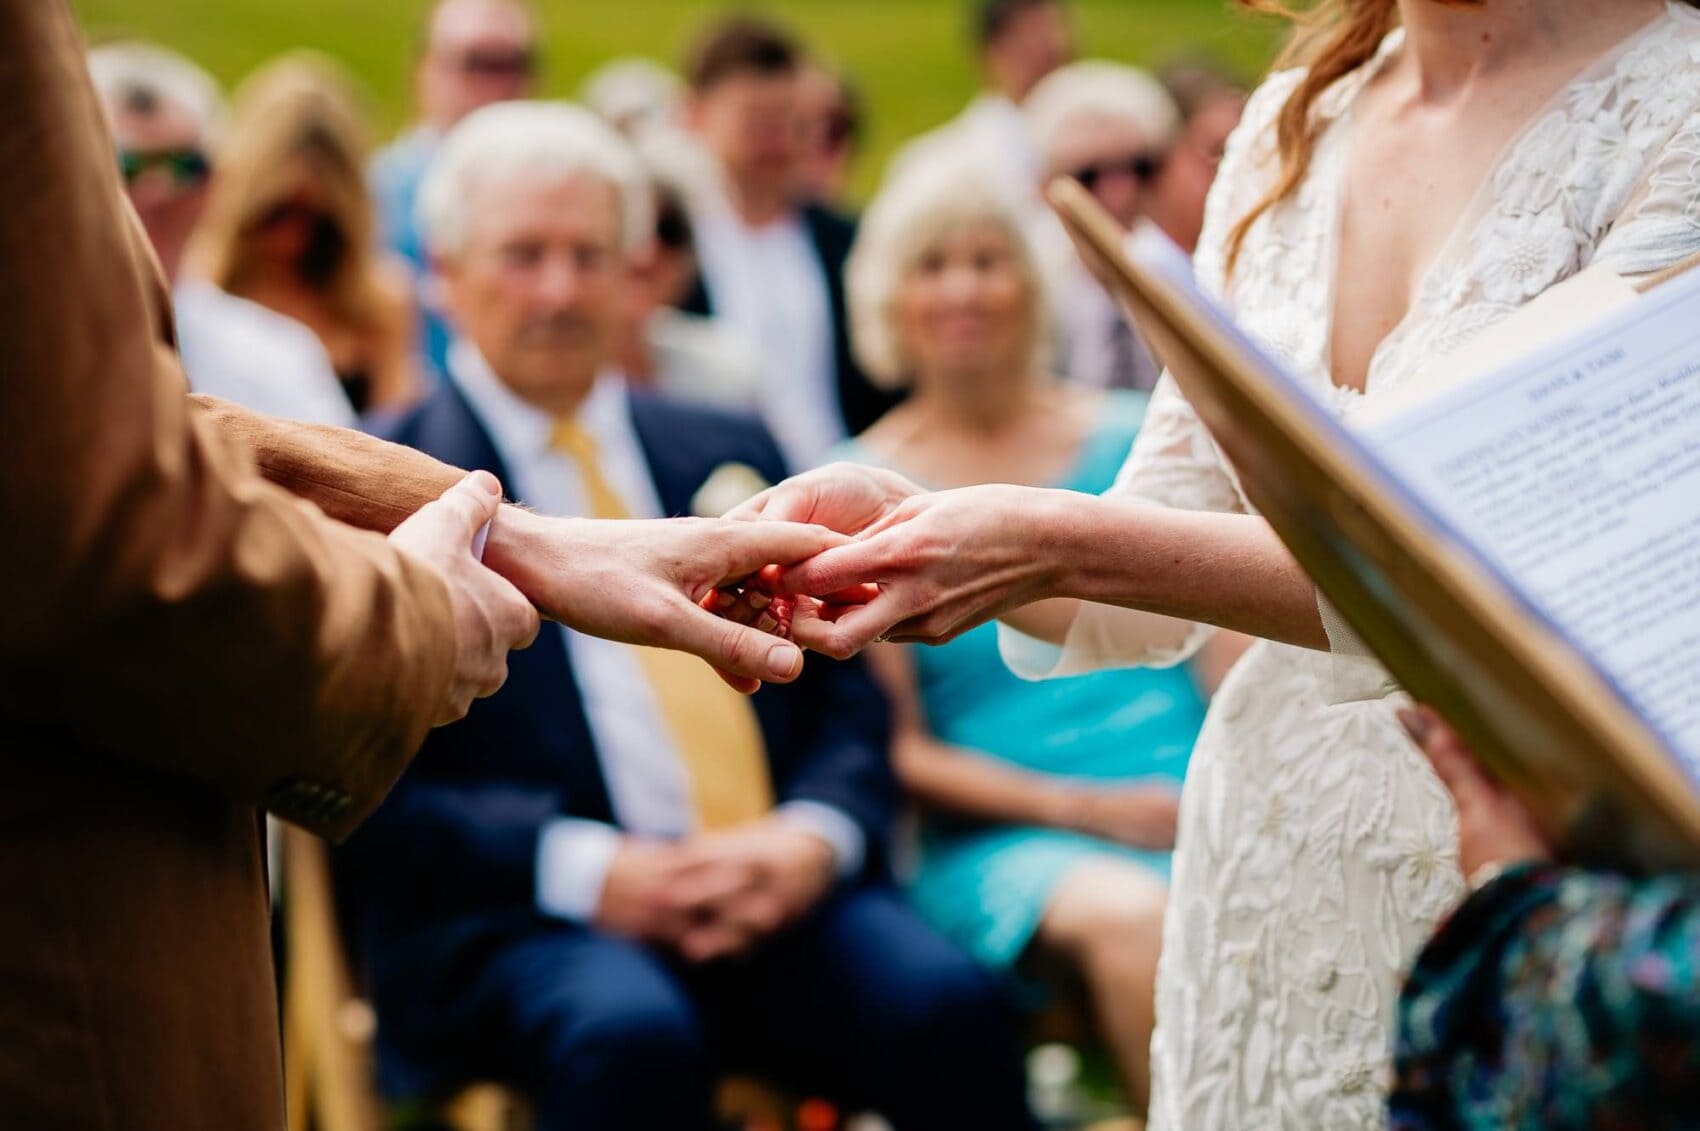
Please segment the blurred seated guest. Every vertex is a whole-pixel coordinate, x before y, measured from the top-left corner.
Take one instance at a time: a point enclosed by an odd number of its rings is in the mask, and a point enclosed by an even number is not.
[[[421,278],[430,267],[415,218],[418,188],[442,136],[470,112],[494,102],[527,98],[534,93],[538,67],[537,29],[530,6],[523,0],[436,0],[427,12],[414,73],[414,94],[419,117],[416,123],[373,157],[368,171],[379,212],[383,245],[407,260]]]
[[[855,231],[850,220],[795,199],[800,145],[797,90],[803,55],[788,33],[760,19],[738,18],[711,27],[695,46],[688,71],[690,126],[718,164],[719,190],[694,215],[702,285],[685,304],[686,310],[719,318],[759,348],[763,366],[760,400],[769,426],[793,466],[812,466],[830,447],[875,422],[895,399],[870,383],[854,361],[845,320],[842,272]]]
[[[1229,136],[1239,123],[1248,96],[1244,86],[1217,66],[1205,61],[1178,63],[1163,70],[1159,77],[1179,110],[1182,124],[1149,196],[1146,213],[1173,240],[1189,253],[1195,252],[1203,225],[1206,198],[1215,180]]]
[[[414,351],[414,307],[406,270],[375,247],[372,204],[362,172],[365,140],[348,80],[328,60],[297,54],[269,64],[248,78],[238,90],[218,157],[220,174],[211,191],[205,218],[190,248],[190,266],[218,287],[305,323],[319,338],[355,411],[398,408],[416,399],[421,386]]]
[[[1450,791],[1458,808],[1460,861],[1474,891],[1420,953],[1400,1000],[1391,1113],[1395,1131],[1588,1131],[1607,1128],[1670,1129],[1695,1127],[1700,1114],[1700,880],[1683,874],[1641,879],[1558,867],[1528,811],[1481,768],[1456,734],[1432,710],[1406,711],[1404,721]]]
[[[684,85],[682,79],[668,67],[649,58],[634,56],[614,59],[600,66],[585,79],[581,89],[581,101],[632,141],[639,139],[652,131],[677,128],[682,124]]]
[[[798,94],[801,141],[801,151],[797,168],[799,199],[824,207],[845,209],[850,173],[862,136],[863,105],[860,95],[846,75],[815,62],[808,62],[800,71]]]
[[[677,309],[682,297],[694,286],[697,272],[692,224],[686,203],[687,186],[678,173],[672,130],[657,130],[645,135],[636,148],[646,164],[655,207],[654,238],[629,257],[629,283],[624,289],[613,355],[628,383],[677,398],[756,415],[761,411],[761,356],[751,343],[717,320]]]
[[[318,423],[351,426],[355,418],[318,339],[300,323],[182,273],[184,250],[207,205],[213,135],[223,109],[214,80],[190,60],[153,45],[123,41],[91,50],[89,65],[115,140],[126,190],[172,287],[177,342],[192,388],[268,414]]]
[[[389,1087],[415,1094],[483,1077],[509,1081],[532,1095],[543,1130],[706,1129],[714,1073],[735,1066],[855,1107],[878,1107],[899,1129],[1026,1128],[1020,1052],[1000,989],[967,956],[926,926],[881,877],[892,804],[885,703],[859,665],[812,661],[799,682],[743,699],[704,666],[560,630],[512,657],[509,683],[457,725],[435,731],[412,770],[342,857],[355,930],[372,976]],[[515,495],[542,510],[609,518],[682,515],[722,468],[776,480],[785,467],[758,421],[676,404],[630,388],[609,361],[627,256],[650,238],[653,223],[640,164],[615,132],[587,110],[556,103],[517,103],[478,110],[450,135],[421,192],[422,218],[457,330],[448,383],[397,426],[397,437],[461,466],[498,468]]]
[[[1179,789],[1206,705],[1186,669],[1116,671],[1044,683],[1021,682],[1001,661],[995,628],[988,624],[936,649],[882,644],[874,658],[898,709],[894,757],[900,778],[926,811],[913,899],[929,920],[995,970],[1010,970],[1058,959],[1083,975],[1102,1027],[1135,1103],[1146,1101],[1155,973]],[[843,451],[852,459],[887,467],[934,489],[1008,481],[1098,493],[1109,487],[1131,446],[1146,407],[1143,393],[1092,390],[1052,376],[1047,366],[1049,308],[1021,208],[972,159],[954,160],[914,167],[887,187],[869,209],[850,264],[849,285],[858,348],[870,373],[911,385],[910,398]]]
[[[416,219],[417,190],[442,135],[471,111],[495,102],[530,97],[535,90],[538,67],[537,28],[528,0],[435,0],[427,11],[413,80],[419,121],[374,156],[367,169],[377,208],[383,246],[407,262],[419,312],[419,347],[433,376],[445,366],[450,330],[441,311]]]
[[[972,12],[972,34],[985,87],[955,119],[901,148],[890,162],[887,177],[896,177],[910,164],[938,145],[965,141],[998,179],[1038,205],[1042,161],[1028,121],[1021,109],[1029,95],[1047,75],[1070,61],[1074,53],[1073,37],[1064,0],[976,0]]]
[[[1061,176],[1072,177],[1088,190],[1124,231],[1131,231],[1144,215],[1150,191],[1162,170],[1178,126],[1178,112],[1161,83],[1140,69],[1111,62],[1087,61],[1070,64],[1047,77],[1032,93],[1026,107],[1042,154],[1045,181]],[[1161,367],[1112,298],[1080,262],[1060,224],[1049,218],[1041,229],[1049,239],[1048,252],[1056,264],[1057,313],[1064,370],[1074,379],[1099,387],[1152,390]]]

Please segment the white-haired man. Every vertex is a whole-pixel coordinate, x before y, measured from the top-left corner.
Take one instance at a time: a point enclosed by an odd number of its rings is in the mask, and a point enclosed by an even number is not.
[[[975,1128],[1025,1127],[1018,1052],[998,991],[967,956],[927,929],[884,880],[884,846],[896,801],[886,758],[887,716],[881,696],[859,664],[812,663],[798,682],[749,700],[729,692],[702,666],[560,630],[515,657],[507,689],[429,739],[416,766],[339,861],[374,981],[383,1051],[394,1088],[443,1087],[492,1072],[532,1093],[541,1129],[707,1128],[712,1074],[733,1061],[850,1105],[877,1107],[902,1128],[939,1128],[960,1114]],[[421,218],[456,330],[447,384],[397,425],[392,435],[446,461],[496,470],[515,495],[540,510],[610,518],[678,515],[729,476],[777,480],[785,471],[774,441],[757,420],[690,407],[630,388],[610,363],[627,258],[654,230],[640,163],[613,129],[582,108],[558,103],[514,103],[479,110],[449,135],[421,191]]]
[[[89,54],[89,66],[113,133],[126,192],[172,285],[178,345],[192,388],[271,415],[317,423],[352,427],[355,417],[318,338],[302,324],[222,290],[207,281],[180,276],[184,252],[205,209],[213,167],[213,135],[223,107],[216,82],[200,68],[179,55],[151,44],[127,42],[98,46]]]
[[[1140,223],[1179,126],[1179,113],[1162,83],[1138,68],[1105,61],[1078,61],[1051,74],[1032,91],[1025,109],[1041,154],[1045,180],[1067,175],[1079,181],[1126,231]],[[1072,378],[1097,386],[1151,390],[1160,374],[1160,366],[1112,299],[1080,263],[1053,217],[1046,215],[1042,229],[1051,250],[1056,281],[1057,316],[1063,368]]]

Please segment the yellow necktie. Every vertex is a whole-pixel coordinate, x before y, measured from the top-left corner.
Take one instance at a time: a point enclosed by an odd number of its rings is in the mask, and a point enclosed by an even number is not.
[[[773,797],[765,747],[755,714],[747,698],[726,686],[701,659],[671,650],[634,646],[667,728],[687,767],[699,824],[706,829],[723,828],[759,817],[772,809]],[[575,462],[592,518],[628,519],[631,513],[601,472],[597,441],[574,420],[558,421],[551,445]]]

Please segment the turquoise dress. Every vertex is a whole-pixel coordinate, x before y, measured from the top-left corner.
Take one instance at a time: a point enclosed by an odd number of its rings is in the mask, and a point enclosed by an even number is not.
[[[939,740],[1042,773],[1087,781],[1180,785],[1207,707],[1186,669],[1110,671],[1042,682],[1026,682],[1011,674],[1000,656],[995,625],[984,625],[942,646],[912,648],[921,702],[931,731]],[[910,893],[918,909],[938,928],[992,967],[1011,968],[1026,950],[1059,879],[1080,861],[1107,856],[1128,860],[1167,878],[1170,853],[1135,850],[1067,831],[1033,827],[979,825],[929,815],[922,826],[919,862]],[[1097,426],[1084,445],[1073,470],[1058,487],[1099,495],[1112,484],[1143,419],[1145,396],[1119,391],[1108,394]],[[868,464],[881,462],[853,441],[838,452],[839,457]]]

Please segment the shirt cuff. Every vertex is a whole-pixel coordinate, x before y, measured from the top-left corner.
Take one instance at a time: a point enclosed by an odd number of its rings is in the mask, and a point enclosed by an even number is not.
[[[623,838],[618,829],[604,823],[574,818],[559,818],[545,824],[538,838],[536,868],[537,906],[544,914],[583,924],[593,923],[607,875]]]
[[[860,826],[842,810],[824,803],[805,800],[796,800],[783,803],[774,809],[777,815],[819,837],[828,844],[834,854],[836,871],[840,879],[852,878],[861,872],[866,857],[866,837]]]

